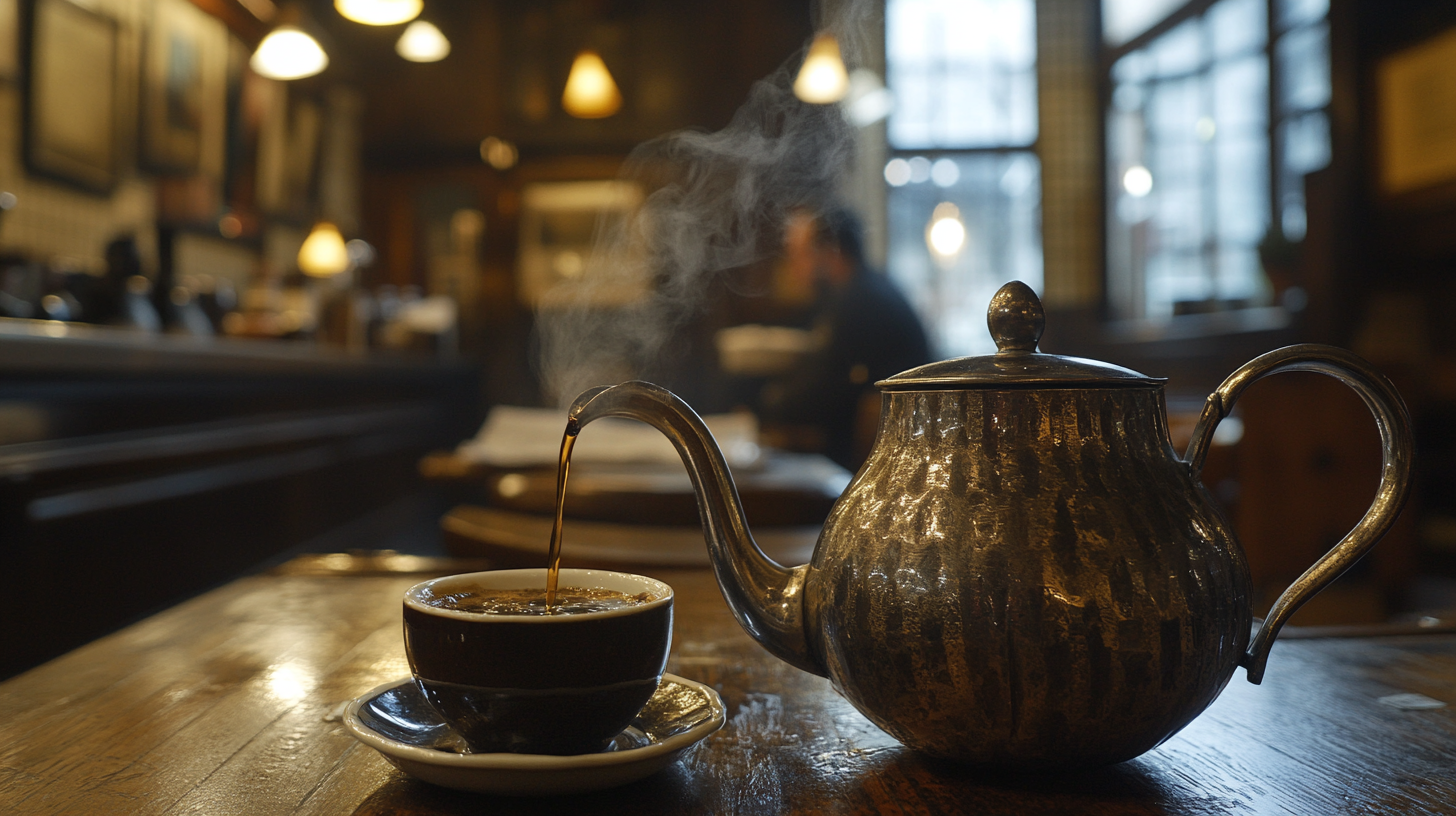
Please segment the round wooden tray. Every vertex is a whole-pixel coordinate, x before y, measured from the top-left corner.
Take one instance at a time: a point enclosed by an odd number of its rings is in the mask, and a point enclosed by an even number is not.
[[[710,563],[701,526],[636,525],[593,521],[571,520],[564,524],[562,562],[564,566],[607,568],[638,567],[707,567]],[[446,547],[452,556],[488,559],[496,568],[537,567],[545,565],[552,523],[549,517],[462,504],[449,511],[441,520]],[[765,526],[754,529],[755,540],[770,558],[789,567],[809,562],[820,531],[820,525]]]
[[[593,462],[572,466],[564,515],[568,518],[641,526],[698,527],[699,523],[696,497],[685,469],[679,464],[628,463],[610,464]],[[745,510],[752,524],[767,527],[820,525],[852,475],[825,456],[767,451],[756,466],[732,471]],[[421,461],[421,472],[428,478],[440,481],[479,483],[484,486],[483,506],[548,518],[555,512],[556,467],[495,468],[466,462],[453,454],[437,453]]]

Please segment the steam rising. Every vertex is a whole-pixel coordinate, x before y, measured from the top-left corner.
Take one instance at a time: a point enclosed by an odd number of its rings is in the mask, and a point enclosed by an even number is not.
[[[727,271],[747,267],[778,252],[785,217],[796,206],[833,199],[851,164],[856,134],[836,105],[810,105],[795,98],[791,87],[802,53],[753,86],[748,99],[725,129],[712,133],[684,131],[653,139],[632,151],[621,176],[639,183],[651,193],[631,219],[600,223],[585,275],[552,289],[538,316],[542,381],[549,395],[565,404],[588,387],[619,382],[637,376],[659,358],[676,330],[700,314],[713,279]],[[857,65],[865,43],[850,33],[867,31],[858,18],[872,4],[857,2],[842,10],[834,26],[848,64]],[[627,306],[606,307],[601,304],[621,301],[620,292],[646,288],[645,294]]]

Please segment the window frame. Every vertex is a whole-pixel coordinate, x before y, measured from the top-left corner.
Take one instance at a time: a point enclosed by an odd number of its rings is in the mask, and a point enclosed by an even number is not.
[[[1035,114],[1035,126],[1030,139],[1025,141],[957,146],[938,144],[915,147],[903,147],[895,143],[889,123],[887,125],[883,161],[887,163],[896,159],[909,160],[916,157],[922,157],[932,162],[943,158],[982,157],[994,156],[1009,157],[1020,155],[1030,156],[1037,164],[1036,191],[1037,195],[1036,244],[1040,254],[1043,240],[1041,205],[1043,190],[1040,148],[1042,126],[1040,101],[1041,93],[1041,79],[1038,71],[1041,44],[1033,15],[1033,59],[1030,65],[1034,91],[1032,103]],[[937,353],[946,354],[948,349],[938,348],[942,326],[936,325],[931,315],[921,313]],[[886,58],[886,78],[888,86],[893,78],[889,64],[891,57],[887,41]],[[883,188],[887,203],[896,186],[884,181]],[[1045,286],[1045,267],[1043,262],[1038,289]],[[890,237],[887,233],[886,255],[891,258]],[[1034,15],[1039,13],[1034,0],[1028,0]],[[916,292],[906,292],[913,304],[916,300]],[[886,2],[885,20],[888,29],[889,10]],[[894,275],[887,265],[886,274]]]
[[[1278,0],[1262,0],[1267,34],[1261,53],[1267,68],[1268,84],[1264,138],[1268,147],[1269,164],[1266,182],[1266,230],[1278,229],[1284,233],[1283,186],[1285,147],[1281,142],[1280,129],[1285,122],[1310,113],[1320,113],[1331,123],[1333,94],[1318,108],[1283,111],[1285,76],[1279,65],[1278,46],[1287,34],[1310,23],[1280,28]],[[1112,187],[1119,181],[1109,176],[1107,129],[1116,83],[1113,77],[1114,66],[1127,55],[1146,48],[1185,23],[1204,15],[1221,0],[1188,0],[1137,35],[1113,46],[1106,42],[1102,28],[1102,8],[1105,0],[1099,0],[1096,28],[1100,44],[1099,85],[1099,120],[1101,141],[1103,202],[1110,205]],[[1152,318],[1142,315],[1112,319],[1115,334],[1148,338],[1148,324],[1170,326],[1171,334],[1183,336],[1284,328],[1291,322],[1292,315],[1280,305],[1231,309],[1210,314],[1176,315],[1170,318]],[[1113,301],[1111,242],[1112,213],[1110,208],[1101,215],[1104,234],[1104,307],[1106,314],[1118,314],[1123,305]],[[1312,25],[1325,27],[1328,39],[1332,13],[1328,8],[1321,19]],[[1333,54],[1327,50],[1331,85],[1334,80]]]

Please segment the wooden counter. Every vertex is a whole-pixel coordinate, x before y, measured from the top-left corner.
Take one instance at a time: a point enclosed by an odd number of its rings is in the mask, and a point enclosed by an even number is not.
[[[61,587],[76,602],[55,606],[46,618],[24,627],[0,626],[0,678],[12,674],[240,573],[245,569],[417,488],[416,466],[421,454],[471,435],[478,420],[478,379],[471,369],[423,358],[374,357],[332,352],[305,343],[178,337],[39,321],[0,320],[0,620],[13,621]]]
[[[706,569],[655,572],[676,589],[677,617],[669,671],[716,687],[726,703],[729,722],[676,764],[645,780],[606,792],[545,800],[514,800],[459,793],[412,780],[354,739],[333,716],[342,702],[408,672],[401,643],[401,592],[433,570],[452,571],[468,565],[336,556],[295,562],[272,573],[239,580],[0,684],[0,801],[6,814],[456,814],[1017,814],[1456,814],[1456,709],[1405,710],[1380,701],[1400,692],[1450,702],[1456,687],[1456,634],[1297,639],[1276,643],[1264,686],[1249,685],[1240,670],[1217,702],[1184,731],[1139,759],[1092,773],[1029,778],[981,777],[909,752],[862,717],[824,681],[773,659],[737,628]]]

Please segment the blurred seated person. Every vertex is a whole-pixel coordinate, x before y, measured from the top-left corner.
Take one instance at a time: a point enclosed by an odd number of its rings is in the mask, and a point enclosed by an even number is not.
[[[887,276],[868,268],[863,251],[863,230],[858,217],[848,210],[838,206],[817,212],[804,209],[792,210],[785,227],[785,272],[814,288],[816,296],[812,327],[816,349],[803,357],[793,368],[765,384],[758,407],[768,442],[791,449],[815,449],[854,471],[867,453],[880,406],[874,382],[931,361],[926,334],[912,307]]]

